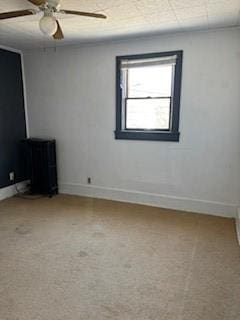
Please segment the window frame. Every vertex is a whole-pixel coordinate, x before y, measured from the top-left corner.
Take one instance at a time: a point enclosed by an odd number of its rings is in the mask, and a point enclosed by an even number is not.
[[[151,53],[131,55],[117,56],[116,59],[116,122],[115,139],[136,140],[166,141],[173,141],[178,142],[180,134],[179,129],[180,102],[181,94],[182,66],[183,53],[182,49],[177,51],[174,51]],[[177,57],[176,60],[175,68],[173,68],[173,73],[172,92],[170,100],[170,129],[155,130],[149,129],[129,129],[125,128],[126,124],[126,110],[123,110],[123,104],[126,108],[124,98],[122,93],[121,82],[121,64],[122,60],[128,60],[149,59],[153,58],[173,56],[174,55]],[[123,115],[125,120],[123,122]]]

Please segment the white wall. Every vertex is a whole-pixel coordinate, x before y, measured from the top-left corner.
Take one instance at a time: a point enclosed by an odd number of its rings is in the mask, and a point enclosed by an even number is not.
[[[228,29],[219,31],[187,33],[122,41],[78,47],[73,47],[37,52],[29,52],[25,54],[25,70],[27,81],[27,92],[30,132],[30,136],[51,137],[57,138],[58,148],[59,179],[62,192],[97,196],[169,207],[229,216],[235,215],[240,198],[240,60],[240,29]],[[172,142],[128,141],[114,140],[115,120],[115,56],[119,55],[177,50],[184,49],[180,129],[181,134],[179,143]],[[87,185],[87,176],[92,177],[92,187]]]

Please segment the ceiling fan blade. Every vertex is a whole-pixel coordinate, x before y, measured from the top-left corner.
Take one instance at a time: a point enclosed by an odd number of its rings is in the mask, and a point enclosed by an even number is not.
[[[85,12],[70,10],[60,10],[61,13],[71,14],[76,15],[90,17],[97,18],[106,19],[107,17],[105,15],[101,14],[93,13]]]
[[[64,38],[64,36],[60,25],[58,21],[59,20],[56,20],[57,24],[58,27],[56,32],[53,36],[54,39],[56,40],[60,40]]]
[[[43,4],[45,4],[46,0],[28,0],[29,2],[37,6],[39,6]]]
[[[30,9],[28,10],[21,10],[8,12],[2,13],[0,13],[0,20],[2,20],[12,18],[24,16],[37,14],[36,13],[34,10]]]

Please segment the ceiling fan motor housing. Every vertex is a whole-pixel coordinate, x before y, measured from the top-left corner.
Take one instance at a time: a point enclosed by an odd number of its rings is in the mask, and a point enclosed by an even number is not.
[[[57,8],[55,7],[58,7],[60,4],[60,0],[49,0],[47,1],[49,5],[49,6]]]
[[[47,1],[39,7],[42,11],[48,11],[55,12],[59,11],[60,7],[60,0],[49,0]]]

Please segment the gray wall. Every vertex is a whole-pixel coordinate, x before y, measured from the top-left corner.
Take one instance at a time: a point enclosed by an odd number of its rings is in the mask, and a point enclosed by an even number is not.
[[[52,137],[57,138],[60,192],[98,196],[103,198],[116,199],[200,212],[214,213],[226,216],[234,216],[240,203],[240,150],[239,146],[240,128],[240,92],[239,88],[240,78],[240,52],[239,29],[221,30],[183,33],[104,43],[79,47],[70,47],[51,50],[30,52],[23,57],[25,64],[30,132],[31,136]],[[114,139],[115,121],[115,56],[121,55],[167,51],[184,50],[180,119],[180,142],[127,141]],[[87,185],[87,177],[92,177],[92,185]]]
[[[25,180],[26,176],[24,165],[24,161],[21,155],[21,149],[20,140],[26,138],[26,127],[24,106],[23,83],[22,77],[21,58],[20,54],[1,49],[0,50],[0,188],[2,188],[10,185],[9,172],[14,171],[17,182]]]

